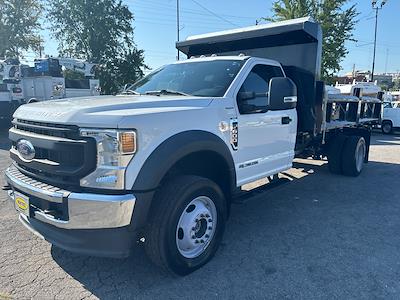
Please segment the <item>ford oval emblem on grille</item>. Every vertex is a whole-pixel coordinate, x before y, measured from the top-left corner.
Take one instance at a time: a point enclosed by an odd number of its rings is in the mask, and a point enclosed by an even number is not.
[[[23,139],[22,139],[17,142],[16,147],[17,150],[23,159],[28,160],[32,160],[35,156],[35,149],[31,142],[27,140]]]

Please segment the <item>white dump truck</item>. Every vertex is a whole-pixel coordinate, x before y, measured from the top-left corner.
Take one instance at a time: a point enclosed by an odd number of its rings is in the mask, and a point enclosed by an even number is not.
[[[65,99],[34,103],[22,106],[15,112],[9,135],[12,145],[10,152],[13,163],[5,172],[10,199],[18,211],[22,224],[55,246],[71,251],[91,255],[126,258],[139,240],[144,243],[147,254],[154,263],[180,275],[185,275],[199,268],[211,259],[220,245],[228,218],[232,200],[243,185],[290,169],[295,157],[327,157],[331,172],[348,176],[358,176],[368,161],[371,127],[380,121],[382,103],[379,99],[358,95],[325,95],[324,83],[320,81],[322,28],[308,17],[294,20],[191,37],[177,44],[177,48],[187,55],[188,59],[161,67],[127,89],[123,95]]]

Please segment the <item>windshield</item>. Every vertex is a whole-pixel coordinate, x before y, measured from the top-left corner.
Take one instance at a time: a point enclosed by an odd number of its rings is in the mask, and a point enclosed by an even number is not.
[[[127,89],[133,93],[144,94],[169,94],[188,95],[204,97],[222,97],[245,62],[241,60],[217,60],[213,61],[191,62],[167,65],[159,69],[145,77]]]

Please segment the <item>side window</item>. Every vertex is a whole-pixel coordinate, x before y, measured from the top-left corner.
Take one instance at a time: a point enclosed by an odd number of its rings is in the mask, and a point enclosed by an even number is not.
[[[270,80],[274,77],[282,77],[284,76],[280,67],[276,66],[264,65],[256,65],[249,74],[245,81],[242,85],[237,96],[237,102],[240,114],[260,113],[265,111],[268,104],[268,98],[269,84]]]

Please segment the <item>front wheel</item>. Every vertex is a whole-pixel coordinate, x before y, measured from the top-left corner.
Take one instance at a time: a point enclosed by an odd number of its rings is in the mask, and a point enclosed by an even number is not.
[[[385,134],[391,134],[393,130],[392,122],[390,121],[383,121],[381,127],[382,132]]]
[[[157,194],[151,213],[150,222],[145,241],[145,247],[148,257],[156,264],[179,275],[185,275],[191,273],[205,264],[213,257],[221,241],[224,230],[226,218],[226,204],[224,196],[218,185],[206,178],[195,176],[181,176],[166,183]]]

